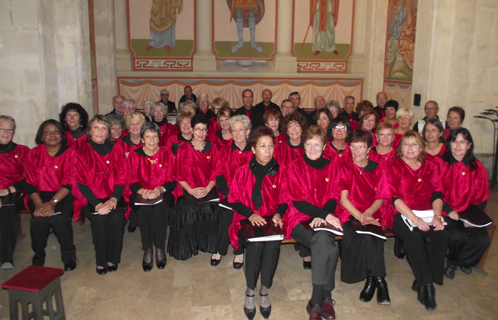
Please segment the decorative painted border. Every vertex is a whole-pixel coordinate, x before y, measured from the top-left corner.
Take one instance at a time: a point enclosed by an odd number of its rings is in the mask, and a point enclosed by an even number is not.
[[[135,52],[131,49],[130,26],[130,13],[129,0],[126,0],[127,17],[128,49],[131,55],[132,63],[132,67],[134,71],[193,71],[193,56],[196,51],[196,30],[197,26],[196,9],[196,1],[193,2],[194,6],[193,8],[194,14],[194,28],[193,49],[189,57],[164,57],[160,58],[135,56]]]

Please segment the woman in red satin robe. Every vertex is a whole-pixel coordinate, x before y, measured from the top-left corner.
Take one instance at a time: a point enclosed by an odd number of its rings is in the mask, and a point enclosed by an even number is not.
[[[109,122],[111,127],[111,131],[109,137],[110,142],[115,143],[122,137],[123,132],[125,129],[124,121],[121,115],[117,114],[108,114],[110,115],[106,115],[106,117]]]
[[[443,211],[447,225],[449,248],[447,255],[447,265],[445,271],[445,278],[453,279],[457,266],[464,274],[470,274],[472,270],[479,262],[489,246],[491,241],[487,232],[486,228],[473,227],[459,220],[459,213],[471,206],[476,206],[483,210],[485,209],[489,195],[488,178],[485,167],[475,157],[473,153],[473,140],[469,131],[465,128],[460,128],[453,129],[448,139],[449,147],[442,157],[444,164],[442,171],[442,177],[444,193],[444,200]]]
[[[180,132],[174,135],[170,136],[167,140],[165,148],[167,150],[173,151],[173,145],[187,143],[191,140],[193,136],[191,128],[191,121],[194,115],[194,114],[183,112],[177,116],[176,125],[180,128]]]
[[[279,145],[283,143],[288,139],[285,133],[281,131],[282,113],[276,109],[271,108],[266,110],[263,116],[263,123],[272,130],[275,138],[275,146]]]
[[[176,186],[176,182],[172,177],[173,155],[171,151],[158,146],[160,138],[160,129],[154,122],[149,122],[141,127],[142,147],[130,152],[128,159],[129,186],[134,195],[130,198],[133,210],[137,213],[139,222],[142,244],[142,250],[144,250],[144,255],[142,265],[144,272],[149,272],[153,267],[153,246],[156,246],[156,264],[158,269],[164,269],[166,262],[165,248],[167,224],[169,214],[169,210],[173,205],[175,200],[172,192]],[[139,199],[151,200],[159,198],[161,196],[163,197],[162,202],[152,205],[135,205],[135,202]]]
[[[367,110],[360,116],[359,127],[360,128],[373,134],[376,130],[376,129],[378,122],[378,113],[372,110]]]
[[[272,130],[267,127],[261,126],[252,131],[248,142],[255,157],[248,164],[239,168],[233,178],[228,199],[235,213],[229,231],[231,243],[236,251],[240,245],[246,246],[246,293],[244,311],[248,319],[253,319],[256,313],[255,298],[255,292],[258,278],[261,274],[260,299],[260,312],[265,319],[269,317],[271,310],[271,305],[269,297],[269,289],[271,288],[279,257],[281,241],[253,242],[246,241],[245,237],[241,229],[240,221],[247,218],[253,226],[262,226],[267,223],[264,217],[271,217],[270,223],[282,226],[282,217],[287,209],[288,203],[286,192],[285,168],[279,165],[273,156],[274,146],[274,138]]]
[[[334,118],[330,125],[331,129],[330,137],[329,138],[330,142],[326,146],[324,152],[324,158],[329,160],[334,161],[341,163],[351,158],[351,153],[348,140],[351,134],[351,129],[350,124],[348,118],[342,115]]]
[[[374,146],[370,149],[369,155],[369,159],[374,161],[378,163],[391,160],[395,156],[396,150],[392,145],[394,141],[394,129],[392,125],[387,122],[383,122],[378,125],[376,132],[374,136],[378,144]]]
[[[385,122],[390,123],[394,128],[395,129],[399,127],[399,124],[397,123],[396,114],[397,110],[398,112],[399,105],[397,101],[395,100],[388,100],[385,105],[384,108],[386,116],[382,118],[379,120],[379,124]]]
[[[418,133],[411,131],[404,134],[397,149],[396,157],[389,164],[389,179],[392,201],[395,211],[391,211],[384,219],[384,225],[391,229],[396,236],[401,240],[415,278],[411,288],[417,292],[417,300],[425,306],[426,310],[433,311],[436,307],[434,283],[442,285],[444,264],[448,241],[448,237],[443,225],[441,216],[443,204],[443,189],[438,168],[436,161],[425,161],[425,153],[423,140]],[[413,210],[432,210],[434,214],[433,219],[428,223],[415,214]],[[401,216],[409,220],[414,227],[412,232]]]
[[[237,170],[242,166],[247,165],[253,156],[250,148],[247,142],[247,138],[251,131],[251,121],[246,115],[236,115],[230,119],[230,126],[233,138],[232,144],[221,149],[218,154],[216,169],[216,185],[220,195],[220,202],[224,205],[229,207],[228,198],[232,181]],[[211,260],[211,266],[218,266],[221,260],[221,257],[227,254],[230,241],[228,230],[233,219],[233,210],[220,207],[221,217],[217,238],[217,253],[212,255]],[[233,268],[238,269],[242,268],[244,262],[243,258],[243,248],[239,248],[239,250],[234,252]]]
[[[140,135],[140,130],[142,126],[146,123],[145,117],[141,113],[137,112],[129,113],[124,120],[125,121],[125,125],[128,130],[128,134],[119,139],[116,143],[122,147],[125,152],[126,157],[132,151],[138,148],[142,147]]]
[[[123,242],[124,228],[127,219],[125,212],[127,207],[122,195],[124,188],[127,183],[127,174],[126,157],[123,149],[120,144],[113,144],[108,140],[110,129],[110,125],[105,116],[97,115],[90,120],[88,129],[89,143],[85,145],[78,151],[75,164],[75,179],[83,197],[81,200],[82,212],[91,223],[93,244],[95,248],[96,262],[96,272],[100,275],[117,271],[120,261]],[[77,221],[79,216],[74,216]]]
[[[217,121],[221,128],[221,129],[214,131],[208,139],[213,143],[218,150],[224,147],[232,144],[232,136],[229,123],[230,119],[233,115],[233,110],[228,107],[222,107],[219,111],[216,117]]]
[[[221,129],[221,128],[217,120],[217,116],[219,111],[222,107],[226,107],[230,108],[229,102],[223,98],[219,97],[217,98],[216,98],[210,103],[209,108],[214,112],[212,113],[216,116],[209,119],[209,127],[208,136],[211,136],[212,133],[216,131]]]
[[[43,122],[38,129],[35,140],[38,146],[29,151],[25,164],[26,190],[30,198],[28,205],[32,215],[30,222],[31,245],[34,253],[32,265],[43,266],[45,262],[45,249],[51,228],[60,243],[61,257],[65,271],[70,271],[76,268],[76,251],[73,241],[73,231],[72,227],[73,205],[74,198],[71,193],[72,189],[75,185],[73,178],[74,174],[74,160],[76,152],[66,144],[67,140],[62,127],[56,120],[51,119]]]
[[[304,152],[302,141],[302,134],[307,128],[307,119],[301,114],[297,112],[293,112],[293,113],[286,115],[282,121],[282,130],[286,135],[288,137],[286,141],[275,145],[274,157],[279,164],[286,166],[294,160],[303,156]]]
[[[167,119],[168,115],[168,111],[166,106],[161,102],[156,102],[154,106],[151,111],[152,117],[152,122],[156,123],[160,129],[161,133],[161,139],[158,146],[164,147],[169,137],[175,135],[180,132],[180,129],[175,125],[168,123]],[[192,114],[196,113],[192,109]]]
[[[64,128],[67,139],[67,145],[77,150],[81,147],[81,145],[87,142],[86,130],[88,123],[88,114],[84,108],[80,104],[74,103],[68,103],[63,107],[61,112],[59,115],[59,120]]]
[[[174,178],[183,189],[183,195],[172,209],[170,216],[170,231],[167,250],[170,256],[178,260],[185,260],[197,254],[199,250],[205,252],[216,253],[217,235],[220,218],[219,203],[211,200],[219,198],[215,184],[216,173],[215,168],[218,152],[215,146],[205,139],[207,134],[209,121],[202,115],[198,114],[192,118],[191,124],[193,137],[189,143],[182,144],[177,150],[174,167]]]
[[[424,127],[422,137],[425,142],[426,160],[431,160],[444,154],[446,150],[445,139],[445,131],[442,125],[440,120],[436,118],[437,119],[431,119],[427,121]]]
[[[1,173],[0,178],[0,269],[5,270],[10,270],[13,266],[13,255],[15,249],[20,220],[19,213],[24,208],[23,197],[18,197],[25,188],[24,167],[29,148],[23,145],[18,145],[12,141],[15,133],[16,123],[12,117],[4,115],[0,115],[0,169]],[[2,204],[2,201],[7,202],[5,197],[14,194],[15,200],[13,205]]]
[[[353,223],[369,224],[379,226],[383,220],[383,216],[389,209],[390,192],[387,178],[383,168],[377,163],[367,158],[373,141],[371,132],[359,129],[354,131],[350,140],[350,147],[352,155],[352,160],[343,163],[340,170],[341,174],[341,196],[340,205],[334,214],[340,219],[344,233],[341,250],[341,281],[348,283],[355,283],[366,279],[364,287],[360,294],[360,301],[369,302],[377,289],[377,303],[383,305],[390,305],[390,299],[385,279],[386,273],[384,258],[384,240],[371,235],[360,234],[356,233]]]
[[[311,125],[303,136],[305,152],[304,156],[292,162],[289,166],[287,174],[288,179],[289,197],[291,201],[288,212],[283,219],[286,237],[293,237],[313,258],[311,271],[313,288],[311,298],[306,308],[309,313],[317,312],[326,319],[335,319],[335,312],[333,307],[332,292],[335,287],[335,274],[336,266],[339,255],[339,250],[335,244],[335,235],[327,231],[314,231],[306,227],[304,223],[308,224],[313,227],[322,225],[325,221],[341,229],[340,221],[333,214],[336,208],[340,190],[339,185],[339,165],[332,161],[325,159],[322,154],[327,142],[326,133],[322,128],[316,125]]]

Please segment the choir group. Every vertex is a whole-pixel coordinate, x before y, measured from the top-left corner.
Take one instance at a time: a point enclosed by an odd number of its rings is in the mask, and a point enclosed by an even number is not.
[[[374,236],[357,233],[354,224],[371,225],[392,230],[396,237],[396,255],[407,257],[414,276],[412,287],[419,301],[428,311],[436,309],[435,284],[443,285],[443,277],[453,279],[457,268],[468,275],[477,264],[491,243],[485,228],[472,227],[459,219],[459,214],[472,206],[484,210],[489,193],[486,170],[474,156],[472,135],[462,125],[465,114],[462,108],[451,107],[447,121],[429,115],[438,104],[430,100],[425,107],[427,116],[412,129],[413,112],[380,93],[377,97],[378,107],[365,100],[358,103],[354,112],[354,97],[346,97],[343,110],[336,101],[315,100],[318,109],[307,115],[296,103],[296,91],[279,106],[265,103],[252,108],[252,91],[243,90],[244,106],[234,112],[222,97],[210,102],[206,95],[199,95],[197,103],[187,100],[180,104],[175,126],[167,122],[169,107],[161,102],[146,101],[143,105],[144,113],[138,113],[134,100],[124,100],[116,112],[91,118],[79,104],[69,103],[62,108],[59,120],[46,120],[38,128],[33,149],[13,143],[16,121],[8,115],[0,115],[0,197],[0,269],[12,269],[20,211],[26,207],[31,211],[30,230],[34,265],[44,266],[47,237],[52,230],[60,244],[62,261],[67,272],[76,268],[76,249],[73,242],[72,220],[90,221],[96,262],[96,272],[100,275],[117,271],[121,255],[125,225],[132,233],[138,226],[144,252],[142,266],[145,273],[153,269],[154,253],[158,270],[166,267],[166,252],[177,260],[186,260],[201,251],[212,253],[210,264],[215,267],[227,253],[230,244],[234,250],[233,268],[240,269],[245,265],[246,285],[244,311],[249,320],[256,315],[256,293],[259,277],[259,309],[265,320],[270,316],[271,308],[269,293],[278,264],[281,241],[249,241],[244,225],[281,227],[286,237],[296,240],[304,268],[311,269],[312,295],[306,308],[310,319],[335,319],[333,292],[337,260],[341,258],[340,280],[347,283],[366,282],[359,299],[368,303],[377,291],[377,304],[390,305],[384,258],[384,240]],[[344,233],[340,245],[336,245],[334,232],[313,230],[326,224]],[[423,220],[418,212],[430,211],[431,219]]]

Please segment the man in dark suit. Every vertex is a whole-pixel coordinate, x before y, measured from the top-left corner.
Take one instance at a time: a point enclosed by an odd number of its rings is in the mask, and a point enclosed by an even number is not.
[[[123,115],[123,111],[122,104],[125,99],[122,95],[117,95],[112,98],[113,103],[113,110],[110,112],[105,115],[115,114],[121,115]]]
[[[350,121],[353,120],[359,123],[359,116],[356,112],[352,111],[354,110],[355,102],[355,98],[352,96],[346,96],[344,100],[344,111],[339,115],[343,115],[348,117]]]
[[[197,98],[193,93],[192,87],[190,86],[185,86],[184,89],[184,94],[180,99],[178,105],[179,105],[183,102],[189,100],[195,102],[197,102]]]
[[[169,91],[166,89],[162,89],[160,93],[160,100],[157,102],[162,102],[167,108],[168,109],[168,113],[176,113],[177,111],[176,107],[174,102],[170,101],[169,100]]]
[[[385,105],[387,101],[387,94],[384,92],[379,92],[378,94],[377,92],[376,98],[377,106],[373,110],[377,112],[379,119],[385,117]]]
[[[261,109],[256,109],[253,105],[253,93],[251,89],[246,89],[242,92],[243,106],[237,109],[234,113],[234,115],[244,115],[248,116],[251,121],[252,127],[254,129],[260,126],[264,126],[263,119],[263,114]]]
[[[289,94],[289,98],[294,104],[294,112],[298,112],[300,113],[307,119],[308,125],[310,125],[309,120],[309,116],[301,107],[300,109],[301,98],[300,94],[296,91]]]
[[[269,89],[265,89],[262,93],[262,101],[254,106],[255,108],[260,109],[263,113],[267,111],[269,109],[275,109],[280,111],[280,109],[278,105],[272,102],[271,101],[272,97],[272,93]]]
[[[307,119],[308,125],[315,125],[318,123],[317,122],[314,118],[318,110],[325,108],[326,104],[325,99],[323,96],[316,96],[314,100],[314,104],[315,110],[312,112],[308,114]]]

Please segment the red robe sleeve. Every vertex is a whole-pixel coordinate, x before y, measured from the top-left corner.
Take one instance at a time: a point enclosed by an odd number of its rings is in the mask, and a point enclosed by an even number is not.
[[[279,204],[290,203],[289,195],[286,191],[287,185],[285,178],[286,174],[286,167],[280,166],[278,173],[273,176],[265,176],[262,185],[262,203],[261,208],[255,209],[255,203],[251,201],[252,192],[256,179],[249,169],[249,165],[245,165],[238,169],[230,187],[230,193],[228,199],[229,203],[239,202],[244,204],[250,209],[261,216],[272,216],[275,214]],[[238,233],[240,229],[240,220],[247,218],[234,211],[234,216],[229,229],[229,233],[232,246],[237,250],[238,248]]]
[[[0,174],[0,188],[6,188],[12,185],[17,182],[21,181],[24,177],[24,163],[26,163],[27,156],[30,150],[29,148],[23,145],[16,145],[12,151],[5,153],[0,153],[0,170],[3,174]]]
[[[311,219],[311,217],[297,210],[291,201],[306,201],[315,206],[322,208],[330,199],[334,199],[339,202],[340,193],[339,182],[339,173],[337,164],[331,161],[324,169],[317,169],[313,168],[306,163],[302,157],[292,162],[289,166],[287,177],[287,182],[289,198],[289,209],[283,220],[287,238],[291,238],[291,233],[295,226],[301,222]]]
[[[252,151],[242,151],[238,149],[232,150],[232,146],[230,145],[221,149],[218,153],[216,165],[216,169],[215,176],[223,175],[227,183],[227,186],[230,187],[234,176],[237,170],[241,167],[248,164],[253,157]],[[220,200],[222,200],[226,197],[220,193]]]

